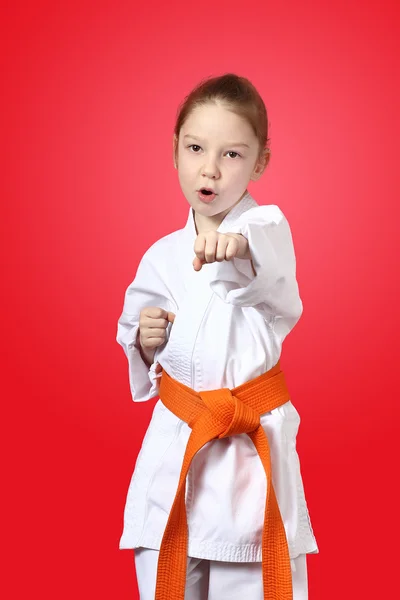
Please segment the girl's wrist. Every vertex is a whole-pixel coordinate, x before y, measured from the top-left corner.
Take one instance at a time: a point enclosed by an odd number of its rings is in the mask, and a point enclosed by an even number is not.
[[[140,353],[142,358],[148,367],[150,367],[154,361],[155,351],[157,349],[148,349],[144,348],[140,342],[140,334],[138,334],[139,346]]]
[[[250,260],[251,266],[254,276],[256,276],[257,275],[252,258],[247,238],[245,237],[241,234],[231,234],[229,235],[234,235],[239,240],[240,248],[237,257]]]

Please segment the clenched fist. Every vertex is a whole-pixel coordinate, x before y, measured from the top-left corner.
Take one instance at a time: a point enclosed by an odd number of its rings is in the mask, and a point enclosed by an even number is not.
[[[175,316],[172,312],[168,312],[161,308],[157,307],[146,307],[140,312],[139,323],[139,338],[142,355],[148,364],[152,365],[156,348],[164,343],[166,338],[166,329],[169,323],[174,323]]]
[[[248,240],[240,234],[230,233],[225,234],[214,230],[210,230],[198,234],[194,246],[194,251],[196,255],[193,261],[193,266],[196,271],[200,271],[204,263],[220,262],[234,258],[251,259],[251,254],[249,249]]]

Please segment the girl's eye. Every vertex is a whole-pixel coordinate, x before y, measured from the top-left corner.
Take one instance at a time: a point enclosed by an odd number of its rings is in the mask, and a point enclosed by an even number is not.
[[[198,154],[201,149],[201,147],[199,145],[195,144],[190,144],[188,147],[193,152]],[[233,159],[240,157],[240,154],[234,151],[228,151],[227,154],[232,156],[229,157]]]

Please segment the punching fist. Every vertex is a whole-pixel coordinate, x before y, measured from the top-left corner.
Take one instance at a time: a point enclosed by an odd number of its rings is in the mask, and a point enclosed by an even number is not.
[[[194,246],[194,251],[196,255],[193,261],[193,266],[196,271],[200,271],[204,263],[220,262],[234,258],[251,259],[251,256],[247,239],[240,234],[230,233],[221,233],[214,230],[210,230],[198,234]]]
[[[139,338],[142,354],[148,363],[152,364],[156,348],[164,343],[166,339],[166,329],[169,323],[173,323],[175,318],[174,314],[158,307],[146,307],[140,312],[139,323]]]

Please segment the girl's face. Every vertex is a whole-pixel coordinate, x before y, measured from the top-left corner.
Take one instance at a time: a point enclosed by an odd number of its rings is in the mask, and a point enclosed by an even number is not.
[[[222,213],[227,214],[232,207],[239,202],[246,192],[249,181],[258,179],[265,168],[266,155],[259,157],[259,142],[249,123],[228,109],[223,104],[210,103],[197,107],[192,111],[181,128],[178,140],[174,135],[174,158],[178,173],[181,188],[185,197],[194,210],[205,217],[213,217]],[[204,188],[212,190],[215,194],[207,196],[200,192]]]

